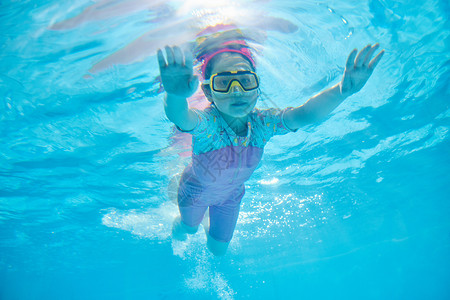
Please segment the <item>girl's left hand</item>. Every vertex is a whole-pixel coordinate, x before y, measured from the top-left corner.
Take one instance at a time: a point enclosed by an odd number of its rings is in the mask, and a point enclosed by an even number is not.
[[[372,46],[370,44],[361,50],[357,56],[357,49],[354,49],[350,54],[347,60],[343,78],[340,83],[340,91],[343,96],[347,97],[359,91],[365,84],[371,75],[374,69],[384,54],[384,49],[376,56],[371,60],[372,56],[379,46],[378,43]]]

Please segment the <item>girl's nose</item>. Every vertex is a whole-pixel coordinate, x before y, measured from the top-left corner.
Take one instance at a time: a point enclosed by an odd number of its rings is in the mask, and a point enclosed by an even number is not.
[[[233,93],[243,93],[244,91],[240,84],[236,81],[234,82],[233,82],[230,88],[230,92]]]

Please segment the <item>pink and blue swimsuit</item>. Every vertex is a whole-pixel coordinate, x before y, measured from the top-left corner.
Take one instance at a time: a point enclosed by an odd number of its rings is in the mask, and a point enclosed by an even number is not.
[[[285,126],[283,119],[284,112],[293,108],[287,108],[283,110],[273,108],[261,110],[255,109],[249,114],[247,136],[243,137],[237,136],[221,116],[216,107],[212,104],[203,110],[192,109],[198,114],[198,124],[194,129],[188,132],[192,135],[192,161],[185,169],[181,177],[178,192],[178,203],[182,221],[188,226],[197,227],[202,221],[205,212],[209,206],[210,224],[209,233],[211,237],[218,241],[227,242],[231,240],[239,214],[240,202],[245,193],[244,183],[248,180],[258,165],[263,155],[263,148],[272,136],[293,132]]]

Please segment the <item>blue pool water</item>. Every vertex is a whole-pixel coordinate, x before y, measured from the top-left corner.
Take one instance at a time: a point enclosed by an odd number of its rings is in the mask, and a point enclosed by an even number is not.
[[[1,27],[0,118],[0,299],[450,299],[450,138],[450,74],[449,1],[399,1],[383,0],[355,1],[216,1],[206,5],[199,1],[8,1],[0,2]],[[247,183],[240,218],[227,255],[216,259],[205,248],[205,238],[201,231],[186,242],[173,242],[170,236],[171,223],[178,210],[167,194],[168,183],[186,162],[172,146],[173,127],[164,116],[155,51],[157,47],[187,42],[206,25],[233,22],[262,37],[255,45],[264,98],[258,107],[282,107],[299,105],[318,92],[339,81],[349,51],[377,41],[387,51],[364,90],[346,100],[326,121],[274,139],[266,147],[262,165]]]

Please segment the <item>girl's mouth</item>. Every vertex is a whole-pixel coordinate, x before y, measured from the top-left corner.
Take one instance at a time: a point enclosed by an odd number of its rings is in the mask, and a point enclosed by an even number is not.
[[[242,107],[248,105],[246,102],[238,102],[231,104],[233,107]]]

